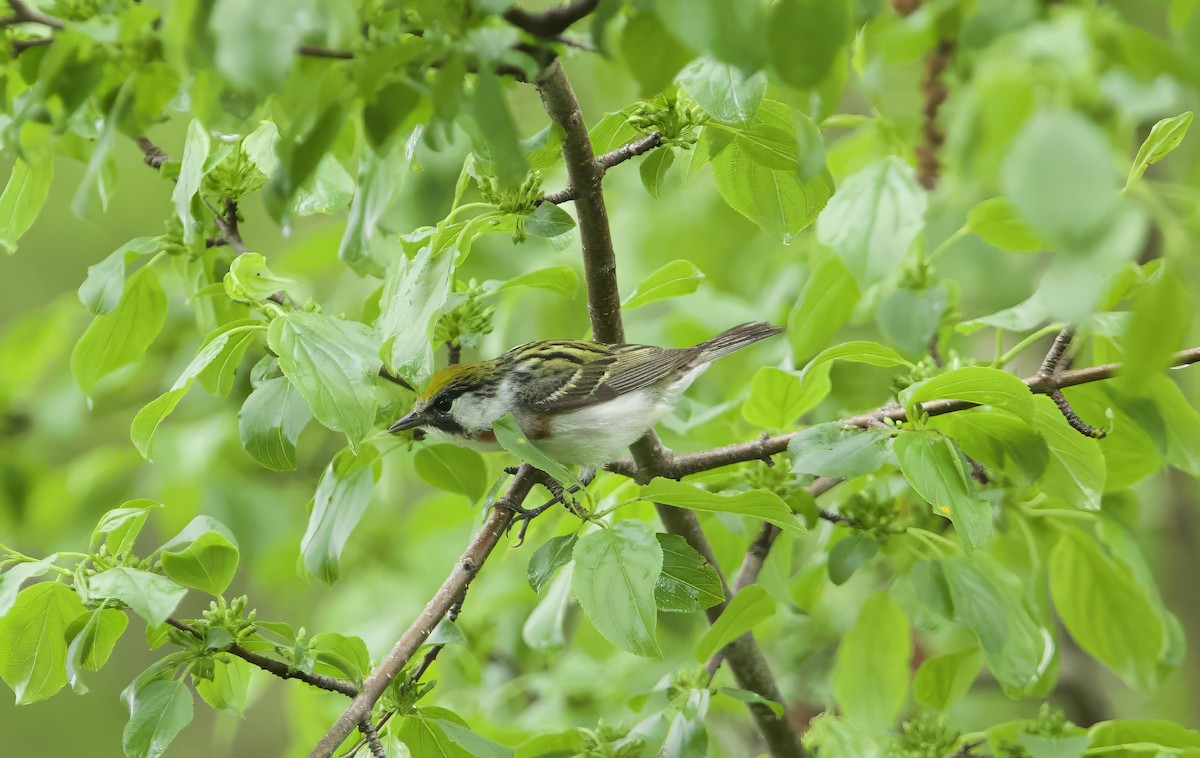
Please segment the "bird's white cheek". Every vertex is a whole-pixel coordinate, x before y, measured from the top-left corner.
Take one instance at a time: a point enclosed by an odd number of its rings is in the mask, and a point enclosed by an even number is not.
[[[506,383],[493,395],[489,396],[473,392],[464,393],[455,403],[451,412],[455,420],[465,429],[474,434],[490,430],[494,422],[506,415],[510,409],[507,400]]]

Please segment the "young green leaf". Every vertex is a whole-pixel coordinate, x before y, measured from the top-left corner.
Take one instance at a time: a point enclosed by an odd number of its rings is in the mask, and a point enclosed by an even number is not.
[[[125,269],[129,263],[141,256],[157,252],[162,245],[157,237],[139,237],[133,239],[116,249],[97,264],[89,266],[87,276],[78,289],[79,299],[92,313],[98,315],[110,313],[117,307],[125,287]]]
[[[529,164],[521,149],[517,128],[507,102],[500,79],[486,66],[477,77],[473,103],[475,112],[475,120],[483,135],[496,172],[496,177],[503,186],[516,186],[523,181],[529,169]]]
[[[926,191],[918,184],[913,169],[899,158],[888,157],[847,178],[821,215],[817,225],[817,238],[821,243],[832,247],[861,286],[865,288],[887,277],[903,263],[914,241],[923,228],[927,199]]]
[[[674,162],[675,156],[674,151],[669,148],[661,148],[653,151],[642,160],[639,169],[640,176],[644,187],[653,198],[658,199],[665,181],[666,174]]]
[[[225,291],[229,298],[238,302],[261,303],[276,293],[287,289],[290,285],[294,285],[296,281],[275,275],[269,268],[264,257],[257,253],[244,253],[233,260],[223,280]]]
[[[867,563],[879,552],[879,541],[869,533],[855,533],[839,540],[830,550],[827,568],[829,579],[836,586],[843,585],[860,568]]]
[[[327,584],[332,584],[340,574],[340,556],[346,542],[365,510],[380,472],[378,453],[373,447],[364,446],[356,453],[349,449],[342,449],[325,469],[318,484],[312,503],[308,525],[301,542],[301,549],[305,570]]]
[[[178,176],[172,194],[172,199],[176,215],[183,225],[183,241],[190,243],[195,237],[196,222],[191,213],[192,200],[199,190],[205,174],[205,166],[211,147],[209,132],[199,120],[193,119],[188,125],[183,154]]]
[[[381,300],[381,313],[376,323],[382,340],[381,357],[391,371],[417,385],[424,383],[432,372],[433,362],[432,338],[437,319],[449,294],[455,256],[454,249],[435,249],[435,240],[423,246],[412,260],[402,259],[393,264],[387,275]]]
[[[827,346],[828,341],[849,318],[861,296],[859,288],[854,278],[836,255],[830,254],[826,248],[819,248],[809,271],[809,276],[789,316],[787,334],[792,346],[793,358],[798,364]]]
[[[558,570],[573,560],[573,551],[578,537],[573,534],[553,537],[537,549],[530,558],[527,570],[527,577],[530,587],[536,592],[540,593],[545,586],[554,577]]]
[[[53,154],[48,148],[28,152],[16,160],[9,178],[0,197],[0,244],[10,256],[16,252],[18,240],[27,232],[40,213],[48,196],[53,174]]]
[[[240,658],[228,655],[227,659],[218,658],[214,660],[213,674],[211,679],[193,679],[193,684],[197,692],[205,702],[215,709],[228,711],[241,715],[247,703],[250,680],[255,670],[253,666]]]
[[[110,555],[118,556],[129,554],[136,539],[145,523],[150,512],[162,508],[162,504],[146,499],[126,501],[122,506],[108,511],[101,517],[92,533],[89,550],[95,553],[103,539]]]
[[[93,576],[88,581],[88,592],[92,597],[119,600],[152,625],[160,623],[172,613],[188,591],[171,579],[148,571],[119,566],[108,569]]]
[[[1185,278],[1176,264],[1168,260],[1158,272],[1157,277],[1143,290],[1134,303],[1128,327],[1124,336],[1125,356],[1120,382],[1129,389],[1142,387],[1151,376],[1164,372],[1169,365],[1172,353],[1181,347],[1189,331],[1195,310],[1195,302]]]
[[[803,90],[816,87],[827,77],[840,52],[849,42],[853,32],[852,4],[846,0],[782,0],[772,9],[768,32],[772,64],[783,80],[793,87]]]
[[[49,698],[68,682],[65,667],[67,655],[66,632],[71,623],[86,611],[77,593],[65,584],[54,582],[40,582],[21,591],[10,611],[0,621],[0,677],[14,692],[17,705],[28,704]]]
[[[141,359],[161,329],[165,320],[167,305],[166,296],[156,272],[144,267],[126,281],[124,294],[114,311],[96,317],[76,344],[71,356],[71,369],[81,389],[89,396],[100,379],[119,368]]]
[[[630,73],[640,84],[640,94],[644,97],[651,97],[669,88],[678,72],[697,56],[672,34],[652,7],[641,8],[631,8],[631,13],[622,31],[619,45],[622,57],[626,62]]]
[[[969,211],[967,221],[969,229],[990,245],[999,249],[1012,252],[1037,252],[1045,248],[1039,238],[1026,223],[1015,205],[1007,197],[996,197],[982,202]]]
[[[876,324],[882,334],[895,344],[904,355],[919,356],[927,353],[940,325],[949,301],[949,296],[945,288],[939,286],[920,290],[901,288],[894,290],[882,300],[876,310]]]
[[[1128,174],[1126,188],[1143,175],[1148,166],[1157,163],[1175,149],[1183,140],[1193,120],[1193,112],[1187,111],[1177,116],[1165,118],[1157,122],[1141,145]]]
[[[914,490],[933,507],[933,512],[952,521],[958,534],[968,551],[981,547],[991,539],[994,530],[991,504],[986,501],[974,497],[959,453],[949,439],[940,435],[909,431],[901,431],[894,441],[893,448],[905,477]]]
[[[694,649],[694,656],[697,661],[704,662],[723,647],[752,629],[760,623],[776,613],[776,605],[774,600],[761,586],[752,584],[745,587],[734,596],[721,614],[705,632],[697,642]]]
[[[736,67],[702,57],[686,67],[676,78],[680,86],[715,122],[732,125],[744,125],[750,122],[761,104],[766,91],[767,79],[765,72],[759,72],[748,76]]]
[[[806,531],[787,505],[778,495],[766,490],[755,490],[729,495],[710,492],[688,483],[657,479],[650,484],[642,487],[640,497],[645,500],[703,512],[722,512],[748,516],[759,519],[796,534]]]
[[[788,452],[792,462],[792,473],[849,478],[874,472],[887,462],[892,432],[887,429],[847,427],[838,422],[828,422],[804,429],[793,436],[788,445]]]
[[[556,292],[568,297],[574,297],[578,286],[578,275],[573,268],[566,266],[559,266],[540,269],[517,276],[498,285],[490,292],[499,292],[518,287],[524,286]]]
[[[952,370],[946,373],[910,386],[900,393],[899,400],[905,407],[911,419],[919,415],[918,407],[921,403],[942,399],[960,400],[990,406],[1007,411],[1025,421],[1032,421],[1034,410],[1033,396],[1029,389],[1021,380],[1005,371],[986,367],[970,366]]]
[[[573,591],[585,613],[599,632],[612,643],[637,655],[659,658],[661,654],[655,635],[657,616],[655,600],[655,585],[663,564],[663,551],[649,526],[640,521],[621,521],[609,527],[585,534],[574,547]]]
[[[965,695],[979,674],[983,660],[982,655],[978,649],[970,648],[964,650],[932,656],[925,659],[917,670],[913,682],[913,697],[918,704],[929,709],[944,712]]]
[[[626,310],[632,310],[654,302],[695,292],[705,277],[703,273],[695,264],[688,260],[678,259],[665,264],[646,277],[625,300],[621,306]]]
[[[430,444],[419,448],[413,458],[413,465],[416,472],[421,479],[432,486],[445,491],[463,495],[472,503],[477,502],[486,492],[489,485],[486,466],[482,457],[477,451],[449,444]]]
[[[313,416],[307,404],[286,377],[275,377],[258,386],[246,399],[238,415],[240,436],[244,449],[260,464],[273,471],[295,470],[296,466],[296,445],[298,438]]]
[[[1034,427],[1046,443],[1049,455],[1045,469],[1037,484],[1049,495],[1060,499],[1073,507],[1089,510],[1099,510],[1106,477],[1105,460],[1098,441],[1083,435],[1071,427],[1051,399],[1044,396],[1038,396],[1034,398],[1035,406]]]
[[[341,677],[359,684],[370,669],[370,655],[365,643],[361,638],[330,632],[315,635],[311,640],[309,648],[316,660],[318,669],[326,669],[321,672]]]
[[[339,244],[338,257],[360,275],[384,276],[384,269],[370,254],[370,244],[378,232],[380,223],[400,188],[409,162],[397,146],[389,150],[365,150],[360,160],[357,183],[345,231]]]
[[[128,758],[159,758],[182,729],[190,723],[193,717],[193,701],[191,693],[182,680],[159,679],[151,682],[134,694],[130,707],[131,716],[123,731],[123,748]]]
[[[813,223],[834,195],[834,182],[827,169],[822,169],[809,178],[802,178],[798,169],[784,170],[769,168],[754,160],[741,143],[735,141],[712,158],[714,177],[718,191],[729,206],[759,226],[762,231],[786,244],[798,233]]]
[[[68,681],[76,694],[86,694],[88,690],[81,677],[81,669],[99,670],[107,661],[116,643],[128,625],[127,613],[111,608],[99,608],[79,616],[70,624],[65,635],[69,642],[65,664]]]
[[[1140,720],[1131,719],[1099,722],[1087,731],[1091,740],[1090,747],[1096,749],[1095,754],[1102,755],[1107,754],[1120,755],[1114,748],[1126,748],[1126,753],[1155,751],[1159,753],[1185,755],[1196,752],[1200,747],[1200,733],[1167,720]]]
[[[1050,587],[1056,610],[1066,628],[1085,651],[1103,663],[1131,686],[1144,691],[1152,689],[1158,681],[1157,667],[1165,638],[1164,628],[1153,605],[1125,568],[1119,566],[1091,539],[1078,530],[1065,528],[1049,559]]]
[[[220,595],[227,589],[235,575],[240,555],[237,545],[220,532],[210,531],[203,534],[187,546],[175,551],[164,551],[160,556],[163,568],[168,577],[185,586],[200,590],[212,595]]]
[[[316,419],[331,429],[345,433],[353,446],[357,445],[373,426],[377,406],[375,386],[379,368],[378,345],[373,331],[363,324],[308,312],[285,312],[273,319],[268,330],[268,342],[273,352],[279,356],[279,368],[304,398]]]
[[[567,212],[557,205],[549,202],[541,202],[525,220],[525,230],[532,235],[549,238],[559,236],[572,230],[576,226],[575,221]]]
[[[884,592],[873,594],[863,605],[854,623],[844,636],[838,648],[833,685],[838,705],[848,720],[874,731],[882,731],[892,726],[905,700],[909,682],[909,667],[912,651],[909,617]]]
[[[657,580],[655,592],[656,605],[660,611],[690,613],[716,605],[726,600],[719,574],[681,535],[658,533],[656,537],[663,551],[663,568]]]
[[[752,379],[750,392],[742,407],[742,416],[753,425],[770,429],[785,429],[794,425],[798,417],[815,405],[819,398],[814,398],[814,391],[822,388],[803,385],[802,376],[773,366],[763,366],[756,371]]]

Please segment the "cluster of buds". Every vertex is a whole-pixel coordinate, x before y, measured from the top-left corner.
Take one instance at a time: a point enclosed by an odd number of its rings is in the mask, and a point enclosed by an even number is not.
[[[542,195],[541,188],[542,180],[541,171],[530,171],[522,183],[516,186],[500,186],[494,178],[486,176],[479,177],[479,187],[483,199],[503,212],[518,215],[531,212]]]
[[[434,332],[434,340],[436,344],[447,344],[454,348],[476,348],[481,337],[493,331],[494,309],[482,301],[483,290],[473,279],[463,291],[452,293],[449,299],[450,307],[438,319]]]
[[[641,102],[627,120],[630,125],[644,133],[658,132],[663,145],[691,149],[698,139],[697,128],[703,125],[707,119],[706,115],[694,102],[681,100],[673,89],[648,101]]]
[[[194,260],[204,253],[205,247],[204,236],[198,232],[191,243],[185,242],[182,222],[177,215],[173,214],[164,223],[164,233],[157,237],[161,250],[172,256],[186,255],[189,260]]]
[[[436,682],[421,683],[415,680],[412,669],[394,679],[388,687],[381,699],[381,705],[387,710],[392,710],[400,714],[407,714],[427,694],[435,687]]]
[[[155,572],[158,568],[158,561],[154,558],[142,558],[129,553],[113,554],[108,552],[107,545],[102,543],[96,551],[91,556],[91,565],[84,569],[84,575],[88,576],[100,573],[111,568],[120,567]]]
[[[892,499],[880,497],[872,492],[857,492],[848,498],[840,507],[840,513],[857,521],[857,526],[863,530],[882,535],[902,531],[902,527],[896,524],[900,516]]]
[[[927,713],[901,723],[900,732],[888,754],[900,758],[942,758],[952,752],[961,733],[948,727],[945,716],[941,714]]]
[[[47,11],[52,15],[70,22],[81,22],[89,20],[100,14],[104,4],[104,0],[58,0]]]
[[[200,625],[209,628],[220,627],[229,631],[236,641],[241,641],[251,636],[255,632],[254,623],[258,612],[252,608],[247,612],[248,598],[244,595],[232,599],[227,606],[222,597],[210,602],[208,609],[203,612],[204,623]]]
[[[581,754],[587,758],[634,758],[642,754],[645,742],[640,738],[627,739],[628,729],[620,725],[614,726],[600,721],[595,729],[580,729],[584,748]]]

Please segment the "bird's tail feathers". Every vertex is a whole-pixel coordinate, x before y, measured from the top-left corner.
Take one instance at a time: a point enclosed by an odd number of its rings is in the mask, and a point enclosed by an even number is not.
[[[783,332],[784,329],[765,322],[755,322],[742,324],[729,329],[696,346],[700,351],[700,359],[704,362],[710,362],[759,341]]]

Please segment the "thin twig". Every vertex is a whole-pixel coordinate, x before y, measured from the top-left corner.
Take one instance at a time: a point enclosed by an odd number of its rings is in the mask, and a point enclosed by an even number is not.
[[[538,12],[527,11],[515,5],[504,12],[504,18],[511,24],[536,36],[551,38],[559,35],[573,24],[593,12],[599,4],[599,0],[573,0],[573,1]]]
[[[956,41],[950,36],[940,38],[926,58],[926,68],[922,85],[924,95],[922,127],[923,140],[916,149],[918,181],[929,191],[936,187],[941,170],[941,165],[938,154],[945,139],[945,134],[938,122],[939,112],[949,94],[943,77],[956,48]]]
[[[604,172],[625,161],[643,154],[662,145],[661,135],[655,132],[648,135],[634,140],[608,153],[601,155],[597,159]],[[569,184],[566,188],[546,195],[538,200],[537,205],[547,201],[557,205],[577,199],[574,184]]]
[[[355,58],[355,52],[344,50],[331,49],[312,45],[302,44],[297,47],[298,54],[302,56],[309,57],[330,59],[349,60]]]
[[[360,723],[358,728],[364,736],[364,741],[369,748],[373,758],[387,758],[386,752],[380,740],[379,735],[368,713]]]
[[[503,505],[507,503],[518,505],[525,499],[535,482],[531,466],[523,465],[504,496],[489,513],[483,525],[434,596],[385,657],[364,681],[362,690],[310,753],[310,758],[328,758],[372,709],[387,687],[404,667],[440,621],[458,600],[502,537],[514,513]]]
[[[1068,359],[1068,353],[1074,337],[1074,329],[1068,325],[1057,335],[1039,370],[1039,374],[1053,378]],[[1060,389],[1054,388],[1046,393],[1053,401],[1070,426],[1085,436],[1095,439],[1101,439],[1107,435],[1107,431],[1093,426],[1080,418]]]
[[[22,23],[33,23],[60,30],[66,27],[63,20],[29,8],[22,0],[7,0],[13,12],[12,16],[0,18],[0,27],[9,26]]]
[[[352,698],[358,695],[358,689],[349,682],[331,676],[308,673],[295,668],[284,662],[264,656],[234,644],[227,650],[230,654],[242,659],[255,666],[283,679],[295,679],[321,689],[342,694]],[[165,622],[173,627],[202,639],[203,635],[194,627],[170,616]]]

